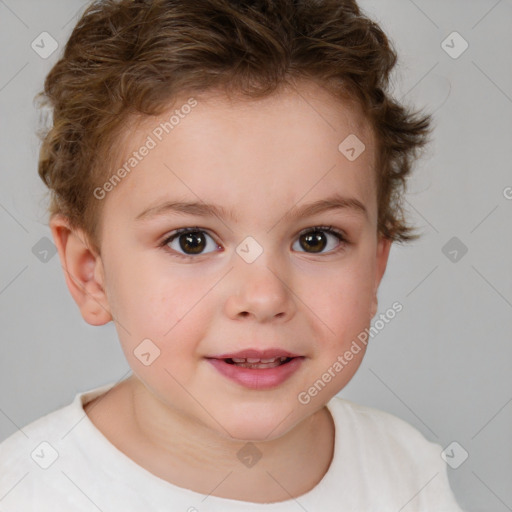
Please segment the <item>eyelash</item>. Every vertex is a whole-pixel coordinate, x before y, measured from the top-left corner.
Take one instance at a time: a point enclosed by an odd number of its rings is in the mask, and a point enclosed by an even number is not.
[[[172,253],[172,255],[186,260],[191,260],[196,259],[203,254],[195,255],[186,255],[179,253],[168,247],[168,244],[176,238],[183,234],[198,232],[205,233],[213,239],[206,229],[197,226],[195,227],[179,228],[173,232],[162,241],[158,246]],[[339,239],[340,244],[337,248],[326,253],[318,253],[321,254],[336,254],[347,247],[350,243],[343,232],[338,230],[332,226],[313,226],[315,227],[305,229],[298,234],[298,237],[311,233],[319,231],[323,231],[332,235]],[[316,254],[314,253],[309,253],[305,252],[305,254]]]

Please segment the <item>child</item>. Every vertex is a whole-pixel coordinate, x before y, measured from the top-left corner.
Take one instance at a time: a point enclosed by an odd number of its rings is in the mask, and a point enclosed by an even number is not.
[[[132,373],[128,378],[77,395],[73,403],[35,421],[0,444],[2,510],[45,511],[366,511],[460,512],[451,491],[439,445],[427,441],[417,430],[395,416],[336,397],[357,371],[366,349],[365,333],[377,311],[377,290],[387,264],[391,244],[415,238],[401,208],[405,182],[418,149],[427,142],[430,117],[407,111],[386,94],[387,80],[397,57],[381,29],[361,13],[354,0],[201,0],[104,0],[91,5],[75,27],[62,56],[46,78],[44,96],[54,109],[53,126],[43,140],[38,173],[52,192],[50,225],[69,289],[87,323],[98,326],[113,321]]]

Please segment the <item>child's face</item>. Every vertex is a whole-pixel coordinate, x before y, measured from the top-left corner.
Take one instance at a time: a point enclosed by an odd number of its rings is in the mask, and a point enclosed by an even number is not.
[[[370,132],[364,129],[361,119],[314,85],[302,85],[300,94],[289,92],[251,103],[195,96],[198,103],[167,135],[164,131],[159,142],[154,130],[188,100],[188,96],[157,120],[149,118],[130,136],[122,163],[148,141],[148,135],[156,143],[123,180],[105,198],[101,239],[101,258],[96,259],[108,302],[125,355],[135,375],[160,399],[163,409],[208,426],[222,435],[254,440],[278,437],[316,411],[345,386],[356,371],[364,354],[364,348],[329,381],[324,375],[368,326],[376,307],[375,293],[386,265],[390,242],[378,239],[374,157],[374,141]],[[299,355],[297,368],[286,379],[250,387],[225,376],[209,358],[249,349],[264,350],[275,348]],[[298,219],[294,214],[305,206],[337,195],[362,205],[320,211]],[[177,212],[161,206],[173,202],[217,205],[234,217]],[[358,158],[351,162],[338,148],[342,140],[354,133],[367,147]],[[348,244],[323,229],[309,237],[299,235],[303,229],[329,225],[346,234]],[[179,236],[165,246],[159,245],[178,228],[199,228],[200,234]],[[320,379],[325,388],[308,401],[298,399]],[[155,355],[155,345],[161,353],[147,366],[133,352],[149,364]],[[238,374],[266,370],[235,370]]]

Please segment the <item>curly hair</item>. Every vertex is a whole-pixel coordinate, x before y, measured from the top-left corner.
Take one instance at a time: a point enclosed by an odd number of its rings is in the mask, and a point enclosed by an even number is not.
[[[113,162],[116,148],[134,117],[161,115],[178,95],[220,89],[228,94],[233,91],[249,99],[271,95],[280,87],[297,79],[313,80],[342,101],[357,102],[375,134],[378,214],[378,232],[393,241],[404,242],[418,237],[406,221],[403,203],[407,179],[419,149],[429,141],[431,116],[404,106],[394,100],[388,90],[390,74],[397,61],[397,55],[390,41],[378,24],[362,13],[355,0],[206,0],[196,1],[170,0],[97,0],[86,9],[72,32],[61,57],[48,74],[38,99],[53,110],[53,126],[40,134],[42,141],[38,169],[39,175],[50,190],[49,214],[64,214],[73,227],[83,229],[95,249],[99,251],[98,227],[100,223],[102,202],[94,198],[93,189],[103,182]]]

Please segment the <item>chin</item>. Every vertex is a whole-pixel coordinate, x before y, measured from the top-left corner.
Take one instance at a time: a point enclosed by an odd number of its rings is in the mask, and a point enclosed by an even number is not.
[[[249,413],[245,411],[234,411],[230,414],[222,415],[223,419],[221,423],[225,430],[221,428],[217,424],[213,426],[219,433],[224,438],[235,441],[255,442],[264,442],[279,438],[293,427],[291,423],[293,416],[287,412],[283,413],[283,409],[278,409],[269,411],[267,406],[267,415],[256,407],[252,407],[252,411]]]
[[[243,425],[229,426],[227,427],[231,435],[230,437],[224,431],[220,432],[223,436],[232,441],[249,442],[258,443],[270,441],[277,438],[286,433],[280,429],[276,429],[274,425],[266,424],[252,425]]]

